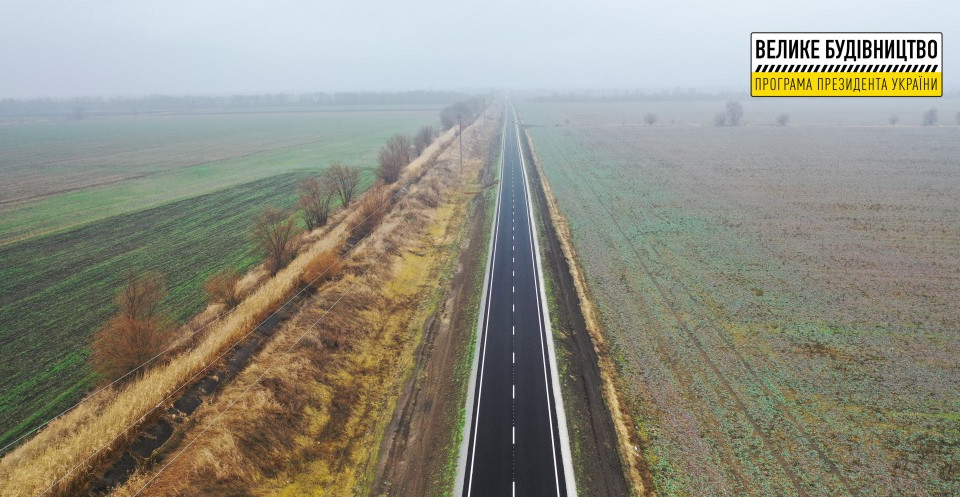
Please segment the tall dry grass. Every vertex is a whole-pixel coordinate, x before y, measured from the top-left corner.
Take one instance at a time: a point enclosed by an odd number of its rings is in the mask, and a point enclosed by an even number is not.
[[[420,200],[441,190],[449,190],[458,180],[456,171],[436,163],[416,184],[408,184],[391,212],[356,246],[340,277],[323,287],[300,312],[278,330],[274,339],[240,376],[228,386],[212,405],[197,412],[194,429],[184,433],[185,449],[160,465],[170,464],[162,473],[144,469],[112,495],[119,497],[133,495],[149,482],[141,496],[193,494],[203,495],[254,494],[265,491],[287,495],[345,495],[362,493],[377,459],[379,443],[417,344],[418,331],[431,311],[423,304],[425,296],[433,292],[441,260],[458,248],[447,246],[458,231],[449,227],[462,221],[470,196],[450,194],[436,205]],[[325,254],[313,261],[322,267]]]
[[[202,376],[202,372],[233,345],[246,336],[289,297],[298,291],[301,275],[310,261],[346,241],[347,232],[343,221],[349,222],[355,213],[351,212],[339,219],[341,223],[332,228],[264,283],[212,328],[196,347],[145,373],[138,379],[120,388],[110,387],[49,424],[32,438],[0,459],[0,497],[31,495],[62,495],[79,491],[90,476],[98,474],[117,449],[124,446],[137,432],[138,428],[153,419],[176,398],[181,391]],[[447,132],[441,139],[434,142],[421,157],[416,159],[407,166],[399,183],[422,174],[441,148],[452,141],[453,132]],[[398,187],[392,184],[389,191],[392,195]]]
[[[301,286],[316,289],[320,288],[324,284],[337,278],[343,270],[344,263],[341,257],[342,249],[339,247],[335,247],[321,253],[306,265],[303,272],[300,276],[300,280]]]

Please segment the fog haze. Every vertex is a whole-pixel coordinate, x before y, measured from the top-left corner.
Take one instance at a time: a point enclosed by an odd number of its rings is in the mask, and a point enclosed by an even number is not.
[[[60,97],[98,95],[199,94],[357,90],[470,89],[490,87],[569,89],[592,88],[747,90],[749,33],[753,31],[943,31],[945,87],[955,89],[950,68],[959,66],[952,45],[960,16],[957,2],[941,1],[918,4],[889,0],[869,2],[751,2],[678,1],[670,2],[580,1],[378,1],[322,2],[279,0],[269,2],[97,0],[84,2],[0,0],[0,98]]]

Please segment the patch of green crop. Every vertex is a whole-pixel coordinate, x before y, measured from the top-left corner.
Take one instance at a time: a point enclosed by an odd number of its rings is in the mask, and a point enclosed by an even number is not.
[[[181,323],[205,307],[203,283],[211,274],[226,268],[244,270],[259,262],[248,233],[254,216],[267,206],[290,207],[295,201],[296,185],[306,172],[287,173],[147,210],[115,216],[77,228],[0,247],[0,417],[0,447],[75,402],[96,380],[87,363],[87,346],[91,334],[114,310],[113,298],[119,288],[124,271],[158,271],[166,277],[168,293],[163,306]]]
[[[17,201],[0,206],[0,244],[73,228],[95,220],[148,208],[291,171],[324,168],[334,159],[349,165],[369,169],[375,168],[379,147],[395,132],[413,133],[419,126],[436,121],[436,108],[412,109],[400,107],[393,109],[325,112],[171,115],[101,118],[78,121],[37,122],[5,127],[0,136],[0,199]]]

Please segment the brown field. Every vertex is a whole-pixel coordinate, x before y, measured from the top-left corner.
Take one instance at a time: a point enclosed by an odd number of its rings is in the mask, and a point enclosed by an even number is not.
[[[818,121],[808,110],[798,126],[705,127],[694,118],[649,127],[638,125],[645,110],[640,104],[527,104],[520,109],[566,223],[619,374],[618,386],[628,400],[642,454],[658,495],[955,495],[960,489],[960,373],[955,364],[960,352],[960,161],[957,127],[841,126],[839,122],[880,120],[867,105]],[[722,103],[698,103],[707,117]],[[695,116],[694,103],[676,112],[677,116]]]

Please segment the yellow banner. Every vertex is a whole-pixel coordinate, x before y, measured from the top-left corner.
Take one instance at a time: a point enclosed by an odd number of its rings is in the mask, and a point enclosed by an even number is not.
[[[942,72],[755,72],[751,72],[751,96],[758,97],[793,97],[837,96],[850,97],[862,96],[931,97],[939,97],[943,95]]]

